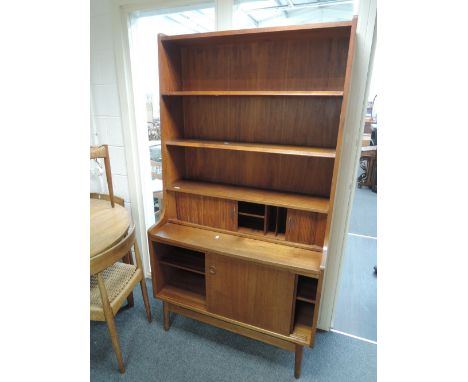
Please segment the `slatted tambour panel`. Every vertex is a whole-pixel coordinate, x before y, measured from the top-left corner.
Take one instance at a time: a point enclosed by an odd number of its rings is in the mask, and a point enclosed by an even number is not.
[[[206,39],[197,43],[192,40],[187,46],[184,41],[167,40],[163,41],[169,60],[173,65],[173,71],[177,76],[175,83],[180,90],[343,90],[350,31],[350,26],[319,31],[313,30],[275,32],[268,35],[252,35],[248,37],[225,39]]]
[[[223,150],[207,150],[192,148],[173,148],[172,151],[185,150],[185,178],[187,179],[260,188],[278,191],[284,191],[323,197],[328,197],[330,193],[331,183],[333,172],[333,160],[326,158],[309,158],[259,153],[241,152],[235,152]]]
[[[183,105],[183,126],[178,126],[186,139],[199,139],[242,142],[278,144],[332,148],[336,147],[339,124],[339,112],[342,101],[342,97],[252,97],[248,96],[224,97],[195,97],[178,97]]]
[[[237,230],[237,202],[229,200],[204,196],[178,193],[176,195],[176,205],[177,217],[179,220],[211,227],[224,229],[233,231]]]
[[[326,227],[327,215],[318,213],[296,210],[292,209],[288,209],[286,223],[286,240],[305,244],[309,244],[323,246]]]

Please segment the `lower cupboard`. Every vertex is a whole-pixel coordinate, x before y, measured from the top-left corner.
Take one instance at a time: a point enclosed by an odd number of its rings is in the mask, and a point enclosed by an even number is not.
[[[313,277],[299,274],[283,268],[240,259],[225,255],[184,247],[183,241],[178,246],[151,239],[150,243],[153,274],[153,295],[163,301],[164,315],[164,329],[170,330],[170,312],[184,315],[282,348],[296,353],[296,357],[301,357],[303,346],[313,346],[316,328],[317,314],[315,307],[319,300],[322,272]]]

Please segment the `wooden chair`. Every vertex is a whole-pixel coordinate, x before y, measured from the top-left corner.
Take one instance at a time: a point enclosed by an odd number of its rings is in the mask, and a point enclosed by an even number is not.
[[[113,348],[116,354],[119,371],[125,373],[120,345],[116,330],[114,318],[124,301],[134,288],[139,281],[142,293],[148,322],[151,322],[151,314],[141,259],[137,243],[135,239],[135,226],[133,225],[129,230],[128,235],[116,245],[108,250],[90,259],[90,272],[91,276],[90,287],[91,292],[90,303],[90,312],[91,320],[106,321],[111,338]],[[132,247],[134,247],[135,253],[135,257],[137,265],[126,264],[118,261],[128,254]]]
[[[96,159],[100,158],[104,159],[105,170],[106,174],[108,189],[110,198],[111,206],[114,207],[114,196],[112,182],[112,178],[111,171],[109,154],[108,149],[108,145],[103,145],[99,146],[90,146],[90,159]]]
[[[95,199],[102,200],[111,201],[110,195],[106,194],[94,193],[90,193],[90,198]],[[114,202],[123,207],[125,207],[124,199],[120,197],[114,195],[113,198]],[[130,293],[127,299],[128,303],[127,307],[132,308],[134,305],[133,293]],[[133,264],[133,261],[130,250],[126,256],[124,256],[124,258],[126,263],[129,264]]]

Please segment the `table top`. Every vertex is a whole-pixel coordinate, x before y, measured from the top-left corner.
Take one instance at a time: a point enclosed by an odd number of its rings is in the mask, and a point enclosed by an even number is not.
[[[119,241],[126,233],[130,225],[130,216],[127,209],[117,204],[112,209],[110,201],[95,199],[90,199],[90,257],[93,257],[111,247]]]

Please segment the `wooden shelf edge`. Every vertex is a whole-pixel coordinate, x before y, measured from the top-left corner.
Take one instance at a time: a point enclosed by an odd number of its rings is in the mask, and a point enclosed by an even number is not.
[[[259,91],[240,90],[236,91],[232,90],[199,90],[195,91],[182,90],[178,91],[165,91],[161,92],[161,96],[275,96],[288,97],[292,96],[297,97],[342,97],[344,93],[340,90],[319,90],[311,91],[303,90],[301,91],[297,90],[293,91],[281,90]]]
[[[257,234],[252,234],[245,232],[241,231],[231,231],[219,228],[214,227],[210,227],[171,218],[167,220],[170,223],[183,225],[201,229],[207,229],[218,232],[223,233],[244,237],[257,240],[266,241],[276,244],[284,245],[313,251],[316,252],[322,252],[322,247],[316,245],[304,244],[285,240],[285,233],[280,233],[276,236],[271,232],[267,232],[267,234]]]
[[[188,306],[198,307],[200,309],[206,309],[206,297],[202,295],[195,292],[190,292],[180,288],[169,285],[165,285],[157,294],[156,292],[156,297],[164,301],[178,301],[183,303]]]
[[[169,146],[182,147],[224,150],[249,152],[274,154],[283,155],[288,155],[306,157],[310,157],[329,158],[334,159],[336,156],[336,149],[313,147],[284,145],[253,143],[218,141],[199,140],[191,139],[179,139],[177,140],[169,140],[164,143]]]
[[[265,217],[266,216],[262,215],[254,214],[245,212],[238,212],[239,215],[249,217],[261,219],[263,219],[264,221]]]
[[[297,300],[302,301],[308,303],[315,304],[316,302],[316,300],[311,299],[297,295],[296,298]]]
[[[167,187],[167,191],[179,192],[197,195],[216,197],[225,199],[250,202],[306,211],[327,214],[329,207],[329,199],[285,192],[264,190],[240,186],[233,186],[221,184],[183,180],[180,180],[175,182]]]
[[[205,275],[205,272],[197,270],[197,269],[186,266],[181,265],[167,260],[162,260],[162,259],[158,261],[161,264],[175,268],[181,269],[184,270],[198,274],[203,275]]]

